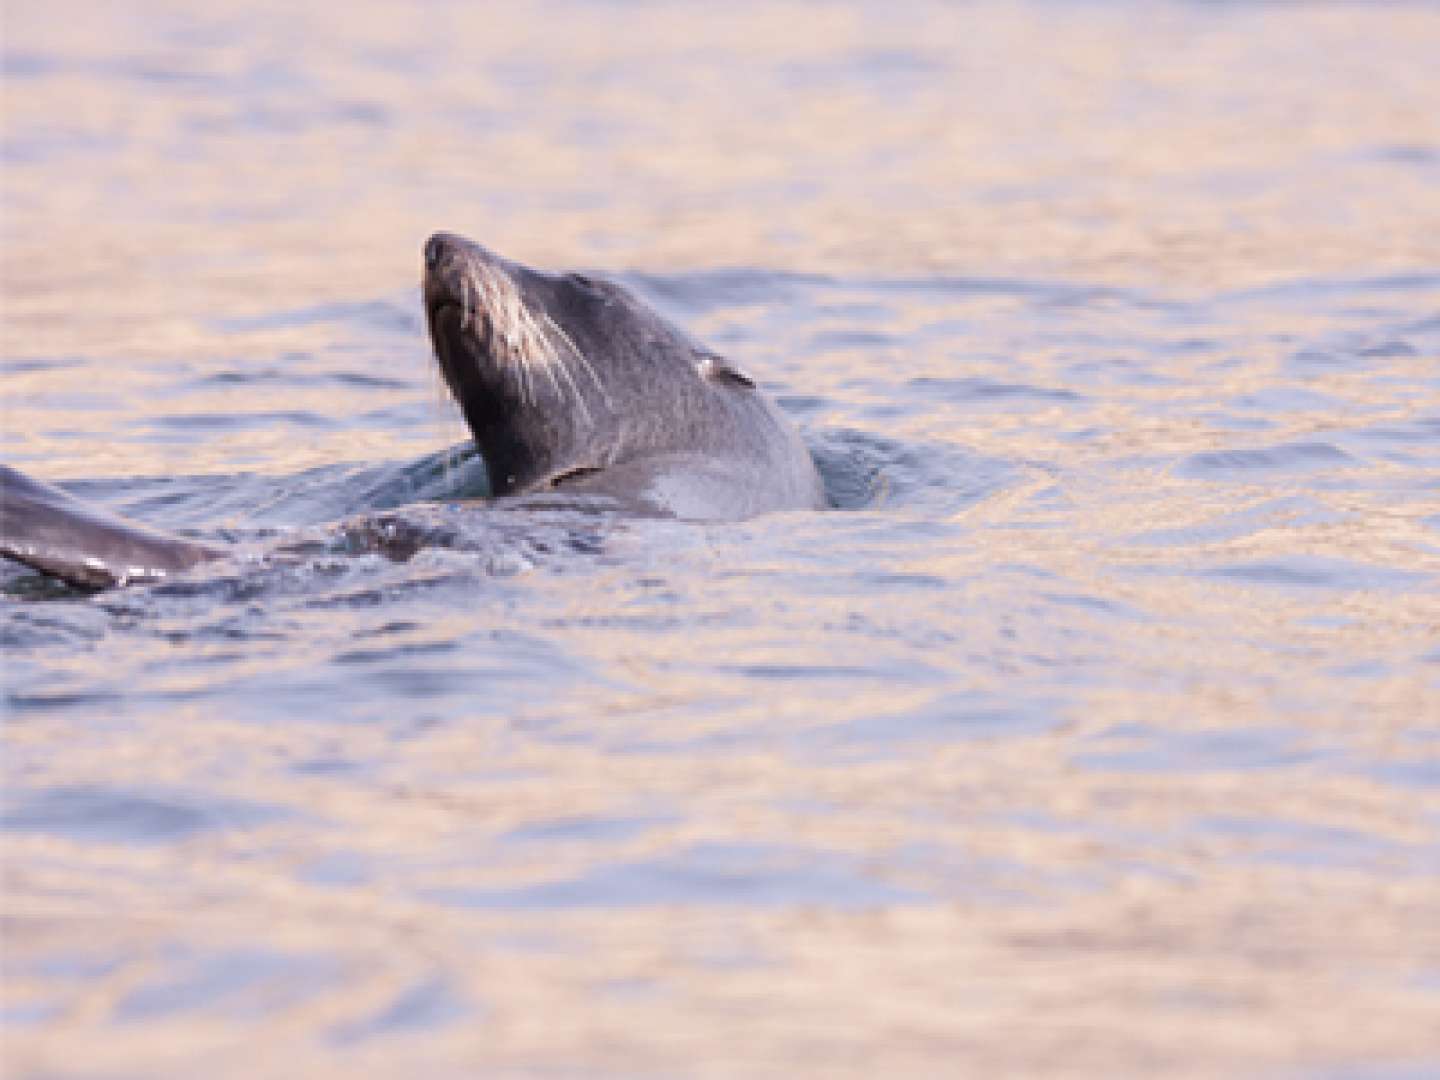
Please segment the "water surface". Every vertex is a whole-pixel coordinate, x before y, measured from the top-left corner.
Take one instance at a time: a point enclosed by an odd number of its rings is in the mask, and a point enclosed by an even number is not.
[[[235,543],[242,557],[154,586],[84,596],[7,565],[0,577],[5,706],[3,1015],[6,1075],[1192,1075],[1420,1076],[1440,1066],[1440,136],[1435,117],[1440,16],[1430,4],[928,3],[349,5],[344,17],[275,3],[154,3],[6,6],[3,56],[4,460],[149,522]],[[611,273],[754,374],[803,427],[838,509],[718,525],[486,515],[460,505],[484,480],[434,374],[417,295],[421,242],[437,228],[461,231],[528,263]],[[366,543],[386,514],[425,540],[406,562]]]

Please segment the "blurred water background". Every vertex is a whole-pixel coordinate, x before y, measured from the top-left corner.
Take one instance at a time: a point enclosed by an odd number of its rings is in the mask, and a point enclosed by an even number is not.
[[[863,2],[130,3],[6,1],[3,10],[3,460],[150,522],[235,541],[250,556],[159,585],[86,597],[4,569],[3,1060],[7,1077],[912,1075],[1422,1077],[1440,1068],[1440,7],[1424,3]],[[754,373],[803,426],[840,509],[731,524],[614,523],[588,553],[556,543],[553,522],[500,526],[447,500],[475,489],[477,467],[433,370],[417,295],[421,242],[443,227],[534,265],[610,272]],[[408,563],[347,550],[347,528],[417,498],[455,527]],[[259,556],[295,535],[314,539],[308,557],[278,565]]]

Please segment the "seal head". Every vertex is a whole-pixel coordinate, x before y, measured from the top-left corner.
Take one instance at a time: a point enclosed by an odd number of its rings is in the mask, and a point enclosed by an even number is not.
[[[579,274],[547,274],[503,258],[463,237],[439,232],[425,244],[424,301],[431,338],[443,378],[467,420],[498,497],[560,488],[606,494],[651,511],[698,518],[738,518],[768,510],[822,506],[825,498],[813,461],[793,427],[746,374],[699,345],[620,285]]]

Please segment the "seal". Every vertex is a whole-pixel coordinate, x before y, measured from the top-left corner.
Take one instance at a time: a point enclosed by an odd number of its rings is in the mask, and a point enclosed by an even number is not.
[[[548,274],[508,260],[463,237],[438,232],[425,243],[422,293],[429,333],[442,376],[465,418],[489,476],[495,506],[553,505],[557,495],[615,507],[620,512],[701,520],[736,520],[771,511],[823,508],[826,496],[813,460],[795,429],[748,375],[701,346],[619,284],[572,273]],[[225,549],[165,533],[84,504],[59,489],[0,465],[0,554],[73,584],[94,588],[158,578],[228,554]]]
[[[824,489],[811,456],[793,426],[744,372],[696,343],[621,285],[575,273],[546,274],[510,261],[463,237],[439,232],[426,243],[423,294],[431,338],[443,377],[466,419],[498,497],[558,489],[609,496],[638,512],[708,520],[739,519],[774,510],[816,508],[825,504]]]

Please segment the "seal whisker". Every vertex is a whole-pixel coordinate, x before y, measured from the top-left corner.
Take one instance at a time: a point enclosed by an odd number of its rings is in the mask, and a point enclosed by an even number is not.
[[[535,372],[525,353],[517,348],[512,347],[509,352],[510,361],[522,372],[522,376],[530,393],[530,404],[536,404],[539,400],[535,393]]]
[[[517,347],[513,347],[511,352],[512,360],[522,372],[529,395],[529,402],[532,407],[538,404],[538,397],[535,391],[534,370],[526,353]]]
[[[543,365],[557,395],[564,396],[549,369],[556,361],[554,347],[542,324],[530,309],[512,280],[504,271],[477,261],[464,276],[467,288],[474,291],[477,304],[488,314],[493,353],[509,367],[514,367],[513,378],[523,405],[536,408],[539,403],[535,378],[535,365]]]
[[[587,425],[592,425],[594,420],[584,396],[566,362],[565,358],[552,348],[549,354],[547,368],[556,369],[569,387],[570,393]],[[581,364],[588,367],[583,355],[563,329],[547,312],[542,314],[544,330],[550,335],[551,343],[557,337]],[[603,386],[599,390],[613,412],[613,407]],[[559,394],[560,389],[553,373],[551,379]],[[592,379],[594,374],[591,369]]]
[[[616,412],[615,402],[611,399],[607,388],[601,380],[588,359],[564,330],[547,312],[544,317],[547,325],[562,341],[579,364],[588,375],[611,412]],[[578,386],[575,392],[579,398]]]
[[[553,364],[546,364],[541,369],[544,373],[551,387],[557,398],[565,399],[567,395],[562,387],[560,386],[556,371],[557,365]]]
[[[520,390],[520,405],[530,405],[530,373],[523,361],[517,361],[515,352],[502,338],[495,343],[495,347],[501,354],[501,366],[509,372],[513,372],[517,390]]]
[[[469,277],[465,276],[461,280],[461,327],[467,329],[473,326],[478,313],[478,297],[474,286]]]
[[[593,424],[593,418],[580,390],[567,366],[562,360],[551,366],[553,370],[557,370],[570,389],[571,394],[587,426]]]

